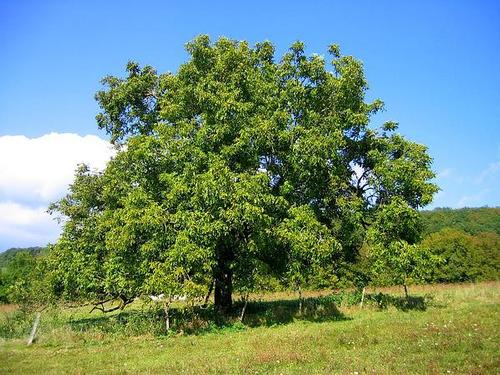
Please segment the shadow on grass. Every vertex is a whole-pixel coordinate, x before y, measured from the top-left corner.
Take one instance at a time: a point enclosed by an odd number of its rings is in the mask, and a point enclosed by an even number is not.
[[[248,304],[244,320],[244,324],[251,327],[280,325],[289,323],[296,319],[313,322],[338,321],[352,319],[347,317],[339,311],[336,302],[328,297],[322,297],[308,298],[303,300],[302,312],[299,309],[299,300],[254,301]],[[242,303],[235,304],[235,310],[241,311],[242,307]]]
[[[375,304],[378,308],[382,309],[386,309],[390,306],[392,306],[399,310],[404,311],[416,310],[419,311],[425,311],[432,300],[432,296],[410,296],[406,297],[396,296],[391,295],[382,293],[376,294],[369,294],[366,296],[366,300]]]
[[[302,312],[299,312],[299,300],[249,301],[245,313],[243,323],[239,321],[243,303],[239,301],[234,304],[233,313],[227,316],[217,314],[212,305],[204,308],[198,306],[192,307],[172,307],[170,313],[171,333],[201,334],[223,330],[242,330],[246,327],[273,326],[291,323],[296,319],[314,322],[337,321],[350,319],[339,311],[334,300],[328,297],[307,298],[303,302]],[[98,315],[80,319],[70,319],[69,324],[73,331],[82,332],[94,330],[106,333],[134,335],[144,334],[165,335],[166,331],[163,310],[158,306],[152,305],[141,310],[126,310],[114,315]]]
[[[234,303],[232,315],[224,316],[217,314],[212,305],[205,308],[199,306],[189,307],[172,307],[170,311],[170,334],[202,334],[224,330],[233,331],[242,330],[248,327],[272,326],[289,324],[295,320],[300,320],[314,322],[340,321],[353,319],[346,316],[339,310],[338,306],[350,306],[359,305],[361,301],[361,291],[343,291],[326,296],[303,299],[302,311],[299,311],[299,299],[266,301],[249,301],[244,317],[243,324],[239,321],[244,302],[238,301]],[[72,330],[79,332],[92,331],[99,331],[104,333],[133,335],[150,334],[161,336],[166,334],[164,314],[160,306],[156,305],[150,305],[141,309],[126,310],[114,315],[95,315],[80,319],[70,319],[69,324]],[[380,309],[386,309],[392,306],[401,311],[425,311],[432,300],[432,296],[411,296],[407,298],[382,293],[365,295],[365,306],[374,306]]]

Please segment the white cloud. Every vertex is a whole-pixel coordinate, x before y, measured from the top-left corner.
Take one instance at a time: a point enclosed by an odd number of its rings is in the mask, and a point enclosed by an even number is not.
[[[75,170],[79,163],[86,163],[92,168],[103,169],[108,161],[113,155],[114,151],[107,141],[92,135],[82,136],[75,134],[63,133],[65,134],[53,133],[36,138],[28,138],[24,136],[0,136],[0,251],[11,246],[24,246],[28,243],[44,245],[47,241],[54,241],[59,233],[59,228],[45,211],[49,203],[63,197],[73,179]]]
[[[25,246],[45,245],[49,242],[56,239],[60,230],[59,226],[50,216],[46,211],[47,208],[43,206],[32,208],[13,202],[0,202],[0,233],[1,241],[6,247]]]
[[[28,138],[24,136],[0,136],[0,200],[27,200],[31,202],[46,202],[60,198],[64,193],[73,179],[75,169],[78,163],[88,163],[92,168],[103,169],[106,163],[113,154],[113,150],[105,140],[93,135],[82,136],[67,133],[63,134],[53,133],[37,138]]]

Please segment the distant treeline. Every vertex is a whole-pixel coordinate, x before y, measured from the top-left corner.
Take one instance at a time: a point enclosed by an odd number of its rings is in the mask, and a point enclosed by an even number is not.
[[[8,265],[14,258],[18,253],[23,252],[28,253],[33,256],[37,256],[44,253],[47,249],[44,247],[28,247],[24,248],[11,248],[1,253],[0,254],[0,270],[6,268]]]
[[[437,266],[428,272],[420,281],[431,283],[450,282],[469,282],[500,279],[500,208],[469,208],[459,209],[439,208],[434,210],[421,212],[422,218],[422,240],[419,246],[425,246],[434,255],[441,259]],[[38,278],[43,276],[35,266],[37,262],[46,252],[46,248],[40,247],[12,248],[0,254],[0,302],[9,302],[9,296],[14,293],[18,296],[28,289],[23,286],[30,284],[28,278]],[[358,263],[354,265],[357,270],[339,268],[338,274],[334,275],[319,270],[317,277],[309,287],[316,288],[351,286],[359,285],[353,280],[370,267],[361,254]],[[378,285],[389,284],[393,281],[391,274],[391,270],[387,270],[376,275],[370,275],[370,282]],[[271,289],[277,289],[281,287],[278,279],[262,280],[261,284]]]
[[[493,232],[500,236],[500,207],[490,208],[485,207],[481,208],[464,208],[460,209],[442,208],[437,208],[431,211],[421,211],[423,222],[423,233],[424,237],[429,234],[437,232],[445,228],[448,228],[462,231],[471,235],[475,235],[484,232]]]
[[[426,246],[436,255],[442,258],[442,263],[434,271],[428,281],[433,282],[455,282],[493,280],[500,278],[500,207],[491,208],[484,207],[482,208],[465,208],[459,209],[441,208],[422,212],[423,235],[422,246]]]

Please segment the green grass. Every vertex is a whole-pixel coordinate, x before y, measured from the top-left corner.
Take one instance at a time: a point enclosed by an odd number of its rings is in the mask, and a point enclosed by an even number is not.
[[[44,312],[37,342],[29,348],[25,344],[32,318],[4,308],[0,320],[0,335],[11,337],[0,341],[0,373],[38,374],[42,373],[69,374],[97,373],[106,374],[150,373],[221,374],[363,374],[367,373],[388,374],[426,373],[435,374],[500,374],[499,348],[500,283],[490,283],[415,287],[410,290],[414,298],[409,305],[401,297],[401,289],[371,290],[363,310],[358,306],[355,293],[328,295],[324,293],[310,293],[302,315],[297,315],[297,302],[292,295],[285,293],[260,296],[261,302],[251,304],[244,325],[230,320],[216,321],[208,310],[188,314],[178,309],[173,334],[166,336],[162,330],[161,316],[139,305],[118,315],[88,314],[88,309],[69,309]]]

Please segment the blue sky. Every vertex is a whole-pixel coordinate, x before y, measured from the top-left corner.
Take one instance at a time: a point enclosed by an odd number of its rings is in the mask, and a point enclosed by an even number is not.
[[[352,54],[363,61],[370,86],[368,98],[381,98],[386,104],[386,111],[374,118],[375,124],[391,119],[400,122],[399,131],[410,139],[428,145],[441,190],[431,207],[500,206],[500,7],[499,1],[319,1],[310,3],[295,1],[204,2],[184,1],[2,1],[0,5],[0,160],[0,174],[0,224],[0,251],[8,247],[34,245],[56,240],[59,229],[43,212],[48,202],[61,196],[70,180],[74,163],[92,158],[97,167],[111,153],[99,139],[107,136],[98,130],[94,118],[98,109],[93,97],[105,75],[122,75],[127,60],[153,65],[159,72],[174,71],[187,58],[183,45],[198,34],[209,34],[213,39],[224,36],[253,43],[267,39],[274,42],[280,55],[296,40],[305,41],[309,53],[325,54],[328,44],[339,43],[344,54]]]

